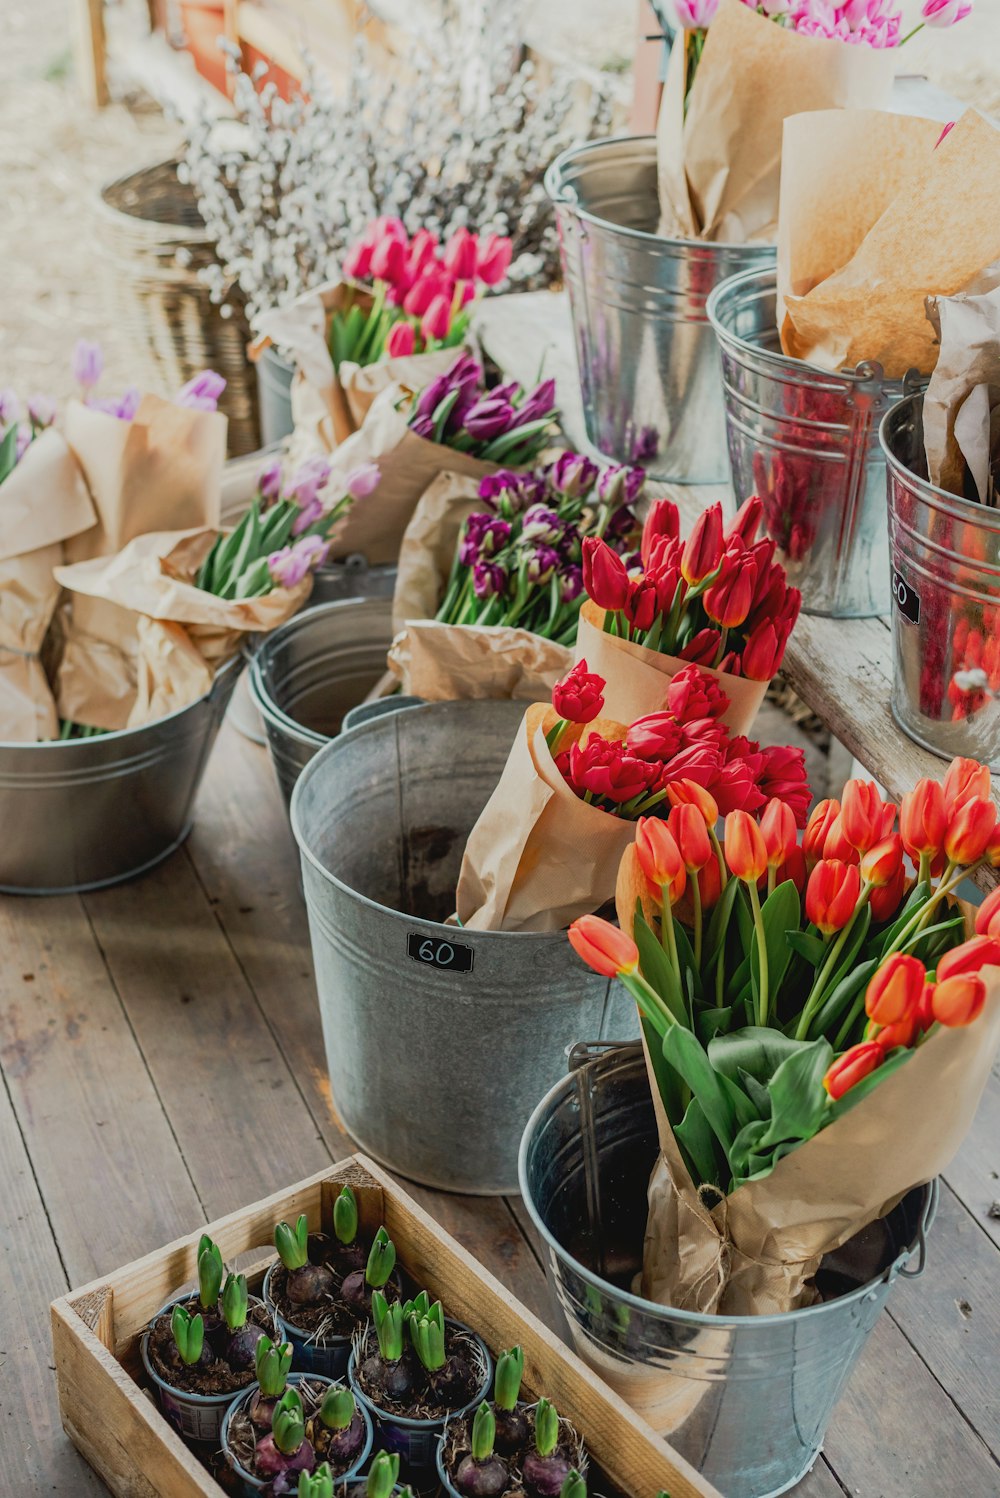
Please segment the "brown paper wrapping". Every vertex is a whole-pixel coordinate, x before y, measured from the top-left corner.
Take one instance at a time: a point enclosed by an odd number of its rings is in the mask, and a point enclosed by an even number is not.
[[[983,211],[1000,176],[1000,129],[970,109],[939,144],[940,123],[890,115],[833,113],[801,116],[786,123],[779,251],[779,288],[784,301],[779,323],[783,351],[825,369],[838,370],[868,360],[879,362],[888,378],[900,379],[912,368],[929,375],[937,358],[937,339],[924,311],[927,295],[953,296],[1000,256],[1000,215]]]
[[[34,742],[58,735],[58,717],[50,686],[38,657],[60,596],[53,569],[63,560],[64,540],[94,526],[95,511],[79,468],[62,435],[51,427],[34,440],[0,489],[0,742]]]
[[[533,702],[551,695],[552,688],[573,667],[573,651],[531,632],[505,626],[450,625],[431,620],[411,621],[394,639],[387,661],[403,692],[430,700],[513,699]]]
[[[575,654],[576,661],[586,660],[588,669],[606,681],[604,710],[612,719],[628,723],[664,708],[667,688],[672,677],[690,663],[606,633],[603,629],[604,611],[588,599],[581,610]],[[753,681],[708,667],[699,667],[717,680],[729,699],[729,705],[720,720],[733,735],[749,734],[766,694],[768,683]]]
[[[582,801],[571,791],[557,770],[545,740],[545,732],[557,721],[555,711],[541,702],[528,709],[499,782],[470,835],[460,871],[456,906],[461,923],[471,929],[548,932],[561,930],[580,915],[597,910],[613,896],[621,857],[635,836],[635,822],[622,820]],[[586,730],[610,736],[624,736],[625,726],[600,719]]]
[[[387,358],[366,367],[345,361],[336,374],[330,353],[329,330],[333,314],[345,307],[350,293],[361,306],[370,307],[372,299],[367,291],[336,281],[306,293],[284,308],[274,309],[259,319],[262,337],[255,342],[255,350],[273,342],[296,363],[291,396],[295,435],[292,448],[298,460],[312,452],[330,452],[360,428],[376,396],[385,388],[396,384],[418,390],[451,367],[461,351],[458,347],[399,358]]]
[[[963,497],[966,465],[981,503],[990,503],[992,476],[1000,459],[1000,305],[1000,283],[979,294],[964,293],[954,297],[932,299],[927,312],[940,337],[940,354],[923,401],[923,432],[930,482]]]
[[[709,29],[684,117],[686,35],[672,50],[659,116],[657,142],[661,234],[734,243],[774,240],[777,233],[783,123],[787,117],[811,110],[883,108],[888,102],[893,76],[892,52],[801,35],[779,25],[736,0],[724,0]]]
[[[644,1297],[675,1308],[730,1315],[767,1314],[803,1307],[817,1299],[811,1281],[823,1256],[844,1244],[865,1226],[889,1213],[907,1192],[946,1170],[970,1127],[1000,1046],[1000,968],[984,969],[988,990],[986,1009],[973,1026],[940,1029],[858,1106],[778,1162],[767,1178],[743,1184],[717,1205],[703,1204],[685,1168],[651,1076],[661,1150],[648,1187],[649,1208],[641,1289]],[[634,852],[628,850],[618,884],[618,913],[623,929],[632,931],[639,874]]]
[[[73,594],[117,606],[134,616],[137,643],[135,695],[126,722],[115,726],[137,727],[162,715],[163,703],[173,712],[202,696],[206,675],[197,671],[192,652],[197,652],[207,669],[217,667],[236,652],[242,634],[270,631],[284,622],[307,600],[313,582],[310,576],[294,589],[277,588],[257,599],[225,600],[194,586],[192,580],[216,538],[215,530],[199,529],[186,532],[154,533],[137,537],[115,556],[95,559],[56,569],[57,580]],[[152,628],[152,621],[175,629]]]
[[[392,564],[397,561],[405,532],[420,499],[438,475],[447,472],[478,482],[487,474],[497,471],[497,466],[417,436],[407,425],[408,411],[396,409],[407,393],[396,384],[383,390],[374,401],[360,429],[339,446],[331,456],[332,470],[328,485],[331,494],[345,492],[348,475],[362,464],[375,463],[381,470],[381,481],[372,495],[354,503],[333,529],[330,558],[339,558],[362,552],[370,564]]]

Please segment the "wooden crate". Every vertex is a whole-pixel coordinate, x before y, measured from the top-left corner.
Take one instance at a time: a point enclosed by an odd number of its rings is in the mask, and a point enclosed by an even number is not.
[[[384,1171],[362,1156],[354,1156],[282,1192],[210,1224],[207,1229],[228,1262],[271,1245],[274,1223],[307,1214],[311,1231],[332,1231],[332,1203],[342,1186],[349,1183],[357,1195],[362,1226],[371,1234],[384,1222],[406,1270],[435,1297],[441,1297],[448,1314],[475,1327],[495,1353],[519,1343],[525,1351],[525,1390],[545,1393],[582,1433],[593,1460],[627,1498],[652,1498],[662,1488],[673,1498],[720,1498],[719,1494],[402,1190]],[[51,1308],[54,1354],[62,1422],[71,1439],[118,1498],[223,1498],[222,1490],[139,1386],[138,1336],[164,1301],[195,1278],[199,1230],[54,1302]],[[259,1278],[268,1262],[261,1257],[248,1274]]]

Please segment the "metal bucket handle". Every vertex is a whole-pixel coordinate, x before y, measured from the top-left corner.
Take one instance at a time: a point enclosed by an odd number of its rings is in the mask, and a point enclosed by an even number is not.
[[[890,1285],[897,1276],[913,1279],[919,1278],[923,1274],[926,1264],[926,1236],[932,1226],[937,1214],[940,1193],[938,1179],[929,1182],[927,1202],[918,1225],[917,1236],[917,1251],[918,1261],[915,1268],[909,1268],[909,1260],[912,1256],[912,1250],[905,1250],[890,1268],[889,1277]]]
[[[364,702],[348,710],[343,719],[339,737],[343,737],[376,719],[398,712],[426,705],[425,699],[408,695],[399,695],[370,702]]]

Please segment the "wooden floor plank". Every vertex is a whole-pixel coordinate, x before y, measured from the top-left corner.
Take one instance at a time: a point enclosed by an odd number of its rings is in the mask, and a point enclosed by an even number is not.
[[[998,1398],[997,1357],[1000,1346],[1000,1259],[996,1247],[947,1186],[942,1191],[937,1218],[929,1234],[925,1272],[918,1280],[901,1279],[893,1290],[888,1307],[893,1320],[980,1437],[1000,1460],[1000,1402]],[[996,1484],[1000,1492],[1000,1472]]]
[[[827,1461],[822,1456],[807,1477],[792,1490],[794,1498],[844,1498],[845,1490],[838,1481]]]
[[[1000,1249],[1000,1067],[995,1066],[989,1080],[974,1123],[958,1155],[946,1171],[946,1179],[969,1212]]]
[[[196,1221],[200,1211],[198,1199],[78,898],[36,900],[0,898],[0,1060],[66,1268],[72,1283],[82,1283],[173,1238],[179,1222]]]
[[[244,976],[218,926],[189,861],[182,851],[139,881],[85,897],[85,903],[122,1001],[169,1117],[198,1194],[209,1217],[225,1213],[323,1167],[330,1158]],[[178,1232],[194,1224],[178,1223]]]
[[[49,1300],[66,1291],[67,1283],[7,1091],[0,1080],[0,1453],[0,1492],[7,1498],[28,1498],[55,1493],[74,1498],[97,1498],[106,1491],[61,1433],[46,1313]]]

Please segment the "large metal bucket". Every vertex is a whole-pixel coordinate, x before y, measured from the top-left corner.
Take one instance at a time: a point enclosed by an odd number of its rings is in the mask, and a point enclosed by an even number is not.
[[[790,581],[802,591],[804,612],[835,617],[865,617],[888,612],[890,591],[885,509],[884,461],[877,435],[882,414],[914,388],[912,380],[886,381],[878,363],[859,364],[854,371],[831,373],[782,354],[776,322],[776,272],[769,270],[739,275],[719,286],[709,299],[708,312],[721,349],[730,466],[736,503],[755,492],[763,499],[765,533],[775,540]]]
[[[557,213],[564,270],[571,305],[587,435],[601,452],[619,461],[641,463],[653,478],[686,483],[724,481],[727,475],[722,391],[715,343],[706,314],[706,299],[716,283],[740,271],[773,264],[776,250],[768,245],[734,245],[661,237],[655,233],[659,215],[655,137],[619,137],[572,148],[558,156],[546,172],[545,185]]]
[[[928,482],[923,436],[921,396],[900,403],[884,418],[881,435],[888,467],[889,538],[893,576],[892,636],[894,657],[892,707],[897,722],[913,740],[946,759],[959,755],[981,760],[1000,770],[1000,511],[953,495]]]
[[[263,639],[252,659],[250,678],[251,699],[262,717],[273,764],[284,798],[288,803],[298,776],[317,751],[339,732],[345,712],[361,702],[385,673],[387,652],[393,636],[390,596],[327,603],[303,612]]]
[[[147,726],[85,739],[26,744],[0,743],[0,892],[18,894],[56,894],[98,888],[125,880],[161,862],[183,842],[191,829],[193,807],[206,763],[243,664],[238,657],[219,670],[209,693],[189,706]]]
[[[329,743],[302,773],[292,798],[291,824],[299,845],[333,1100],[341,1121],[363,1149],[393,1170],[432,1187],[481,1195],[517,1190],[517,1150],[523,1127],[538,1099],[565,1069],[565,1047],[583,1034],[636,1034],[635,1005],[620,987],[581,968],[563,933],[533,934],[471,931],[449,924],[466,838],[499,780],[525,706],[505,700],[434,703],[375,719]]]
[[[640,1047],[579,1047],[571,1061],[579,1064],[539,1103],[525,1131],[519,1162],[521,1192],[541,1238],[547,1277],[568,1340],[581,1357],[728,1498],[773,1498],[799,1483],[818,1457],[830,1415],[897,1276],[921,1273],[925,1236],[936,1204],[936,1185],[913,1190],[886,1220],[875,1224],[824,1263],[817,1280],[824,1294],[836,1296],[804,1310],[758,1317],[724,1317],[679,1311],[644,1300],[626,1289],[641,1266],[648,1178],[657,1154],[656,1122]],[[919,1250],[917,1270],[905,1267]]]
[[[271,346],[266,346],[261,352],[256,363],[256,375],[262,446],[266,448],[278,443],[293,432],[294,426],[291,397],[291,389],[296,367],[284,358]]]

